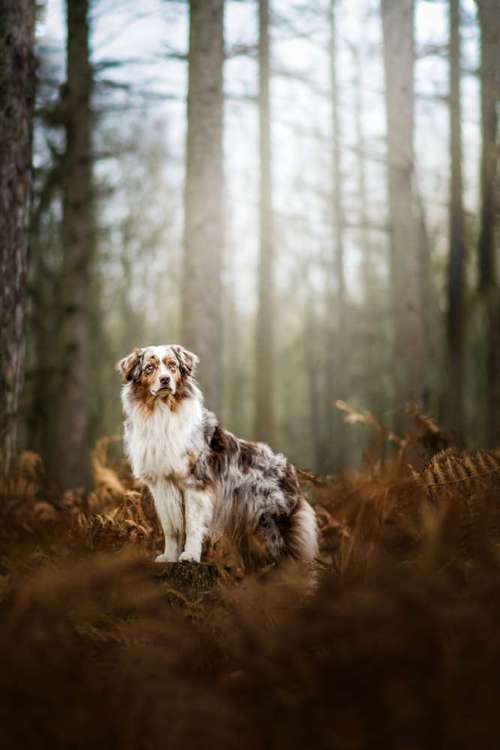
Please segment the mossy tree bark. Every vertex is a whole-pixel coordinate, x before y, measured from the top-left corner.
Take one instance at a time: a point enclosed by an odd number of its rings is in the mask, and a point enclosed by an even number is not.
[[[35,0],[0,0],[0,275],[0,473],[8,472],[15,454],[19,417],[20,396],[23,388],[25,364],[25,321],[27,285],[28,223],[31,183],[32,128],[34,107],[35,71],[33,50],[35,23]]]

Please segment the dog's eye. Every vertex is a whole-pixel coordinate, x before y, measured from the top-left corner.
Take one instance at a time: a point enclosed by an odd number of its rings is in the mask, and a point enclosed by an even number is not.
[[[176,366],[174,362],[169,362],[168,365],[169,370],[173,372],[174,371],[176,370]]]
[[[144,371],[146,374],[150,374],[153,372],[154,368],[152,365],[147,365],[144,370]]]

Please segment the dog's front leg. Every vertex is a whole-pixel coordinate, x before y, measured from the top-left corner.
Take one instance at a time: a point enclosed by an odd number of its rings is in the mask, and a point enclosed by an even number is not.
[[[203,542],[208,532],[212,518],[213,512],[213,500],[211,494],[204,490],[186,489],[184,493],[185,511],[185,527],[186,535],[185,548],[179,557],[179,561],[191,561],[200,562]]]
[[[159,555],[155,558],[155,562],[175,562],[178,560],[181,547],[181,541],[184,533],[183,524],[182,497],[180,490],[172,483],[163,480],[150,485],[150,489],[153,496],[155,508],[161,524],[164,535],[164,553]]]

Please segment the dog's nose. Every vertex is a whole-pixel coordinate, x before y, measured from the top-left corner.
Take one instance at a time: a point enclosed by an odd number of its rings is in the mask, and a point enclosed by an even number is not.
[[[170,385],[170,377],[167,375],[165,375],[160,377],[160,384],[162,387],[166,387]]]

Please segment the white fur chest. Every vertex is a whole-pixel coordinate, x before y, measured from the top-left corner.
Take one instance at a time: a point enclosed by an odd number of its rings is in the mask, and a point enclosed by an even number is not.
[[[158,403],[150,415],[144,415],[137,409],[126,404],[127,419],[125,425],[125,445],[135,476],[145,482],[152,482],[172,475],[183,476],[188,472],[188,451],[197,451],[202,415],[202,408],[197,399],[187,399],[176,412],[172,412],[164,403]]]

